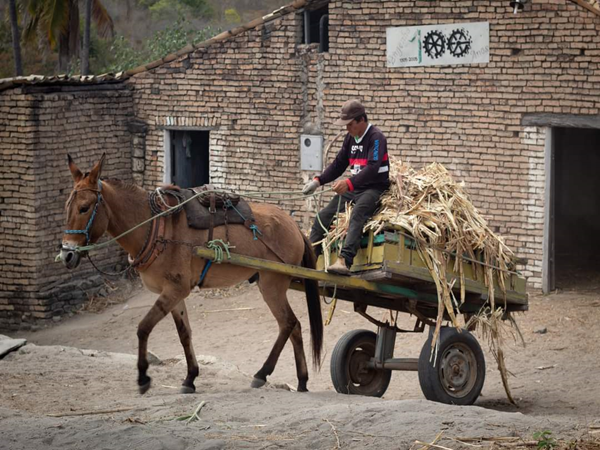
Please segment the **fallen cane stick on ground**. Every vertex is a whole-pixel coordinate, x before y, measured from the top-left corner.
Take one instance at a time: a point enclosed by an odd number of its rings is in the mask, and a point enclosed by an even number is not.
[[[120,412],[130,411],[136,409],[140,409],[140,408],[119,408],[119,409],[91,411],[73,412],[67,413],[51,414],[47,414],[48,417],[58,417],[79,416],[89,415],[110,414]],[[146,408],[141,408],[142,409]]]

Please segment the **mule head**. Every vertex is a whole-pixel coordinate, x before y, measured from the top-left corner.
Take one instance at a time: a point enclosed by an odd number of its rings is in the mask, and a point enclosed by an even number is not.
[[[105,157],[104,153],[101,158],[88,173],[83,174],[76,165],[70,155],[68,155],[68,165],[74,181],[74,187],[66,202],[66,229],[63,235],[60,251],[58,257],[68,269],[74,269],[79,265],[81,257],[86,255],[87,251],[80,251],[79,247],[86,246],[97,241],[106,231],[109,223],[109,213],[102,195],[103,186],[100,176]]]

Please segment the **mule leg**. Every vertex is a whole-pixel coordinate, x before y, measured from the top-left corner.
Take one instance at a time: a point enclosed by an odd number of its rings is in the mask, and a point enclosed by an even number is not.
[[[164,318],[175,306],[187,296],[179,293],[173,293],[173,291],[163,291],[155,303],[138,325],[137,335],[139,344],[138,355],[138,387],[141,394],[146,393],[151,386],[151,378],[147,375],[147,371],[149,364],[147,358],[147,347],[149,335],[158,322]]]
[[[299,382],[298,387],[298,391],[306,391],[306,385],[308,378],[308,373],[302,344],[300,323],[293,312],[288,302],[286,294],[290,281],[288,277],[273,273],[264,272],[260,274],[259,283],[259,288],[264,299],[279,325],[279,334],[267,359],[261,368],[255,375],[253,380],[251,386],[257,388],[263,386],[266,382],[267,376],[271,375],[274,370],[279,357],[288,339],[291,334],[294,348]]]
[[[199,373],[199,369],[191,338],[192,334],[185,301],[182,301],[171,311],[185,355],[187,364],[187,376],[182,385],[180,392],[183,393],[195,393],[195,388],[194,381]]]
[[[292,332],[290,338],[293,346],[298,380],[298,392],[307,392],[308,371],[304,349],[300,321],[298,321]]]

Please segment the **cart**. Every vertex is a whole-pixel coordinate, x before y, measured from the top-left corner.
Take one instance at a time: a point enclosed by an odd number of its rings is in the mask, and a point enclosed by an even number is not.
[[[351,330],[337,342],[331,357],[331,377],[335,390],[340,393],[381,397],[389,387],[392,370],[417,371],[421,388],[426,399],[449,404],[467,405],[475,402],[482,390],[485,378],[485,360],[480,344],[469,330],[459,330],[450,326],[442,327],[438,339],[438,350],[432,360],[431,342],[438,310],[438,299],[434,281],[418,253],[415,240],[400,230],[390,226],[378,234],[370,233],[364,237],[348,277],[325,272],[323,256],[319,257],[317,270],[249,257],[232,253],[227,258],[227,262],[261,270],[271,270],[292,276],[291,289],[303,290],[302,278],[318,280],[322,295],[352,302],[356,312],[378,327],[377,333],[367,330]],[[481,261],[462,257],[465,286],[465,301],[456,312],[465,316],[465,321],[488,305],[488,288],[483,284],[485,264]],[[516,263],[525,264],[525,260],[516,260],[505,278],[506,295],[502,294],[496,280],[496,307],[502,308],[505,319],[511,312],[528,310],[525,278],[515,270]],[[418,358],[395,358],[393,354],[397,333],[423,333],[428,326],[428,336]],[[415,317],[414,329],[399,329],[394,323],[378,321],[367,312],[370,306],[408,313]],[[460,298],[460,277],[453,271],[454,259],[449,258],[447,273],[449,279],[456,278],[453,288],[455,295]],[[197,248],[197,256],[211,259],[215,255],[211,249]]]

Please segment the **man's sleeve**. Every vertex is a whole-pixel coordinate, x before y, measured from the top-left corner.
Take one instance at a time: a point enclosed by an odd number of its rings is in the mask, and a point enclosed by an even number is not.
[[[324,170],[322,174],[317,177],[321,185],[324,185],[336,179],[344,173],[349,164],[349,159],[348,157],[349,153],[350,137],[349,133],[344,140],[341,148],[333,162]]]
[[[376,133],[373,137],[371,145],[368,152],[368,164],[359,173],[348,180],[349,189],[352,191],[375,179],[378,175],[383,161],[387,159],[387,142],[385,136],[381,133]]]

